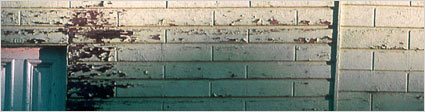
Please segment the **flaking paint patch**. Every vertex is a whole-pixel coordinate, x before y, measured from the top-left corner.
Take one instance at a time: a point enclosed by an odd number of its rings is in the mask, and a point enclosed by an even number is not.
[[[211,17],[212,10],[206,9],[208,10],[191,10],[181,9],[171,10],[163,10],[149,9],[145,10],[135,9],[131,9],[124,11],[121,13],[119,13],[120,21],[120,26],[178,26],[185,25],[183,26],[202,25],[211,25],[212,15]]]
[[[163,79],[163,70],[164,72],[163,64],[155,63],[79,63],[75,64],[70,64],[68,67],[68,79],[77,79],[81,80],[84,79]]]
[[[34,24],[53,25],[53,24],[66,26],[63,28],[59,28],[56,32],[61,32],[69,37],[70,43],[77,38],[81,39],[81,41],[88,41],[92,40],[92,43],[101,43],[110,42],[106,40],[120,39],[121,41],[130,37],[128,36],[134,35],[132,31],[123,30],[119,29],[105,28],[105,26],[112,26],[116,25],[117,13],[125,10],[103,10],[97,9],[99,10],[75,10],[71,11],[57,10],[24,10],[23,19],[23,24],[33,25]],[[34,43],[43,42],[39,39],[35,40],[34,39],[27,42],[36,42]],[[33,31],[26,29],[27,34],[31,34],[38,33]],[[88,28],[74,27],[68,27],[71,26],[88,26]],[[48,35],[48,32],[43,33]],[[6,34],[10,34],[7,31]]]
[[[311,22],[306,20],[302,20],[301,19],[300,24],[309,25],[310,23]]]
[[[332,23],[330,22],[325,20],[319,19],[319,23],[325,25],[330,25]]]
[[[49,43],[67,43],[68,40],[66,35],[62,33],[63,32],[59,29],[53,28],[3,28],[1,33],[2,38],[1,39],[3,43],[17,43],[16,40],[21,40],[22,43],[38,44]]]
[[[71,24],[68,25],[71,26],[92,26],[96,28],[100,28],[106,26],[112,26],[116,25],[117,14],[118,10],[74,10],[72,13],[71,20],[70,18]]]
[[[1,25],[18,25],[19,23],[19,10],[3,10],[5,9],[1,10],[1,15],[2,13],[1,20]]]
[[[86,79],[90,79],[96,77],[102,77],[100,76],[107,77],[123,77],[127,75],[124,72],[114,69],[114,64],[73,64],[68,67],[68,78]]]
[[[108,43],[118,39],[118,43],[126,40],[130,41],[132,40],[130,36],[134,35],[133,31],[120,29],[116,29],[107,27],[108,26],[115,26],[117,19],[117,13],[125,10],[74,10],[70,19],[70,24],[65,25],[64,34],[68,34],[72,44],[74,40],[78,43]],[[90,26],[87,28],[71,28],[67,26]]]
[[[103,99],[107,99],[115,97],[116,89],[117,88],[125,88],[134,87],[137,85],[130,83],[117,83],[116,81],[108,80],[78,80],[70,79],[72,80],[68,80],[67,90],[67,98],[77,98],[92,99],[96,99],[98,98]]]
[[[112,4],[111,1],[105,3],[105,1],[74,1],[73,3],[72,1],[73,8],[85,8],[100,7],[104,7],[105,4]]]
[[[333,14],[333,10],[332,9],[328,9],[324,8],[322,9],[299,9],[298,12],[298,16],[299,20],[298,21],[299,25],[331,25],[332,23]]]
[[[89,28],[68,28],[66,33],[69,37],[70,38],[72,43],[103,43],[118,42],[122,42],[126,41],[131,42],[136,40],[134,39],[132,39],[132,34],[133,36],[134,32],[129,30],[117,29],[107,28],[103,29]]]
[[[393,49],[404,50],[408,48],[404,47],[397,47],[399,46],[390,47],[385,44],[383,44],[379,46],[372,46],[369,48],[374,49]],[[402,43],[401,45],[403,45]]]
[[[250,42],[274,42],[303,43],[332,43],[332,30],[330,29],[304,29],[300,28],[282,29],[274,29],[261,28],[257,29],[250,29],[249,36],[250,34]]]
[[[160,40],[160,35],[158,34],[156,35],[151,35],[152,39],[156,40]]]
[[[22,25],[27,25],[46,26],[65,26],[72,23],[70,21],[71,17],[71,11],[67,10],[61,10],[47,9],[43,9],[37,10],[39,9],[35,10],[22,10],[21,19]]]
[[[167,33],[167,42],[243,42],[243,39],[245,39],[247,34],[247,29],[225,29],[205,28],[200,28],[198,29],[170,29]]]
[[[137,43],[154,42],[158,43],[163,42],[164,38],[164,30],[162,29],[129,29],[107,28],[98,29],[90,28],[71,28],[66,32],[69,36],[70,34],[71,42],[74,43]]]
[[[295,48],[297,53],[296,58],[298,60],[315,61],[329,61],[331,58],[331,47],[328,45],[321,45],[310,44],[306,45],[299,45]]]
[[[323,36],[325,37],[317,38],[307,38],[303,37],[296,39],[294,39],[295,42],[300,43],[332,43],[332,38],[331,38],[328,36]]]
[[[236,25],[295,25],[296,21],[294,16],[296,11],[292,9],[276,9],[278,10],[272,9],[273,10],[267,9],[250,9],[232,10],[224,9],[222,10],[217,10],[216,13],[216,19],[215,24],[218,25],[227,25],[231,26]]]
[[[68,85],[67,97],[70,98],[82,98],[87,99],[100,98],[105,99],[109,98],[114,97],[115,89],[115,82],[113,81],[102,80],[100,81],[80,80],[69,80],[67,85]]]
[[[71,46],[69,48],[69,62],[86,61],[114,61],[115,59],[115,53],[116,51],[114,47],[101,46],[97,46],[84,44],[77,44],[79,45]]]

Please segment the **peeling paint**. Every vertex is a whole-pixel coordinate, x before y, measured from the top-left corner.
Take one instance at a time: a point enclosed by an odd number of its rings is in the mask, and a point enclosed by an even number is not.
[[[311,22],[306,20],[302,20],[301,19],[300,24],[309,25],[310,23]]]
[[[115,16],[110,17],[106,17],[106,16],[110,16],[114,14],[105,14],[105,11],[91,10],[75,10],[72,15],[72,18],[69,20],[73,23],[69,25],[72,26],[87,26],[87,25],[95,27],[111,26],[113,24],[109,22]]]
[[[73,100],[68,99],[66,103],[66,110],[73,111],[94,111],[102,108],[98,107],[95,106],[103,103],[103,101],[93,101],[92,99],[88,99],[81,101],[76,101],[75,99]]]
[[[76,79],[80,80],[87,79],[135,79],[133,78],[142,79],[162,79],[163,77],[163,65],[161,64],[138,63],[131,64],[125,63],[103,63],[105,64],[97,63],[78,63],[76,64],[70,64],[68,67],[68,78],[71,79]]]
[[[110,61],[114,60],[115,54],[115,48],[113,47],[101,47],[89,46],[85,46],[85,44],[80,44],[78,45],[69,47],[70,55],[69,61],[71,62],[82,61],[92,61],[96,60],[101,61]]]
[[[403,50],[408,48],[402,47],[393,46],[395,47],[389,47],[385,44],[383,44],[379,46],[372,46],[369,48],[374,49],[394,49]]]
[[[332,42],[332,38],[331,38],[328,36],[323,36],[325,37],[317,38],[306,38],[302,37],[297,39],[294,39],[295,42],[302,43],[330,43]]]
[[[152,39],[156,40],[160,40],[160,35],[158,34],[156,35],[151,35]]]
[[[320,24],[329,25],[332,23],[327,21],[325,21],[327,20],[323,21],[320,19],[319,18],[319,22]]]
[[[81,97],[86,99],[101,98],[105,99],[108,98],[114,97],[115,89],[115,82],[113,81],[75,81],[72,80],[68,81],[68,89],[67,96],[68,98],[75,97]]]
[[[267,21],[271,22],[269,23],[275,25],[279,24],[279,22],[273,18],[272,18]]]
[[[18,43],[14,40],[18,39],[22,41],[19,42],[33,44],[54,43],[67,43],[68,39],[66,35],[62,33],[61,29],[51,28],[3,28],[1,34],[3,43]]]
[[[194,29],[172,29],[167,32],[167,37],[168,41],[166,42],[182,42],[184,39],[184,42],[241,42],[236,40],[241,40],[246,37],[247,33],[247,29],[225,29],[205,28],[196,28]]]
[[[241,21],[243,19],[237,19],[233,21],[229,24],[231,26],[236,24],[234,23],[237,23]]]

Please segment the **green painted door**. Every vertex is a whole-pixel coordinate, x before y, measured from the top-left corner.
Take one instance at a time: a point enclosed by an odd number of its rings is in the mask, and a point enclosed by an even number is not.
[[[1,99],[2,110],[20,111],[33,110],[65,110],[66,90],[66,48],[50,47],[44,47],[42,48],[2,48],[2,56],[1,87],[2,92],[1,93],[2,101]]]

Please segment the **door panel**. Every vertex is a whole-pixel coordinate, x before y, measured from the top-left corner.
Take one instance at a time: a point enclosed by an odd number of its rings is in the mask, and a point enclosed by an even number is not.
[[[52,101],[53,98],[54,100],[52,93],[53,89],[52,91],[53,84],[52,86],[52,76],[48,76],[51,74],[53,74],[51,67],[52,67],[51,64],[40,64],[42,65],[38,65],[37,69],[42,73],[44,73],[39,76],[42,80],[39,81],[41,90],[41,94],[39,95],[41,100]],[[53,102],[42,102],[38,105],[41,106],[37,109],[42,111],[45,110],[50,110],[48,109],[54,107],[50,105],[54,104],[55,103]]]
[[[39,59],[43,61],[41,64],[37,65],[39,71],[42,72],[43,77],[43,78],[47,80],[42,82],[47,86],[41,86],[44,87],[49,87],[50,94],[44,96],[49,96],[49,101],[43,101],[48,103],[44,104],[46,105],[50,105],[45,109],[48,110],[65,110],[66,97],[66,93],[67,89],[66,84],[67,80],[66,79],[66,71],[67,67],[66,56],[67,51],[66,47],[53,47],[49,48],[44,48],[40,50],[40,57]],[[47,73],[48,74],[44,74],[43,72]]]
[[[34,69],[33,74],[33,83],[32,88],[33,88],[32,92],[33,96],[32,102],[33,101],[32,105],[32,109],[35,110],[40,110],[43,102],[41,101],[43,101],[41,97],[42,93],[41,80],[42,78],[41,72],[40,72],[36,69]]]
[[[14,80],[13,82],[14,76],[14,72],[13,74],[14,68],[14,63],[15,61],[11,59],[2,59],[2,81],[1,79],[2,87],[1,85],[2,93],[2,110],[12,110],[13,106],[14,90]]]
[[[65,110],[66,78],[66,69],[65,52],[62,52],[61,49],[53,50],[45,50],[38,48],[2,48],[2,83],[2,110],[12,110],[16,111],[35,110]],[[38,54],[44,54],[42,59],[41,55]],[[59,51],[61,53],[53,52],[55,51]]]

